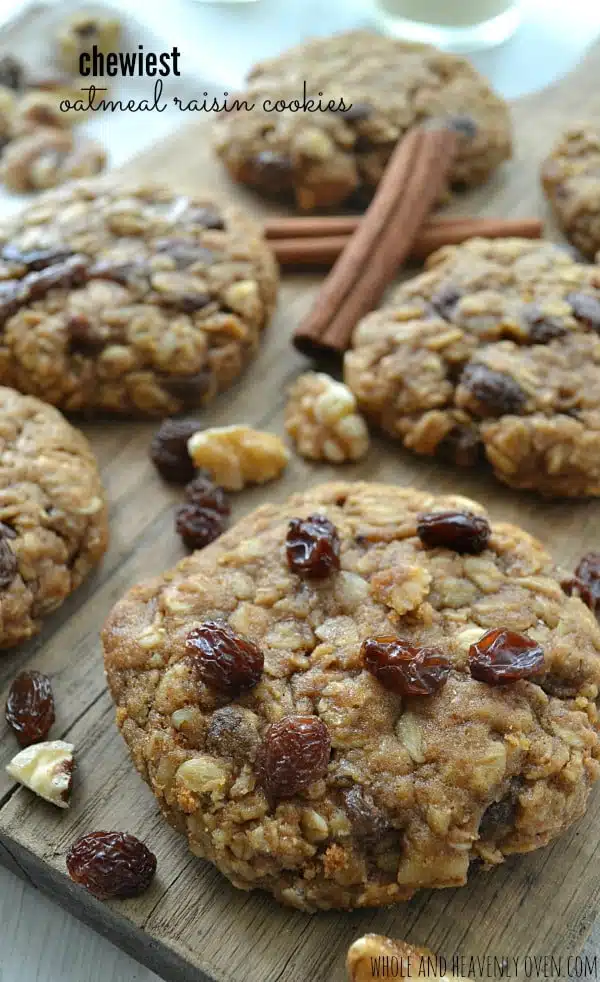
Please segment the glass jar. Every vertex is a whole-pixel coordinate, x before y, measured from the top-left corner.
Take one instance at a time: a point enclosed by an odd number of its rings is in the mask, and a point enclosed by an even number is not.
[[[519,23],[519,3],[514,0],[374,0],[376,15],[379,26],[387,33],[406,40],[426,42],[451,51],[471,51],[500,44],[513,34]]]

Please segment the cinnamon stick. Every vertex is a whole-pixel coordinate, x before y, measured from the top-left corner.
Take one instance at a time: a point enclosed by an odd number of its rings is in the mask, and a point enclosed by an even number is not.
[[[294,335],[294,343],[299,350],[310,353],[321,349],[320,339],[342,305],[348,293],[358,280],[365,265],[370,261],[408,182],[411,171],[416,162],[426,133],[419,127],[408,132],[395,149],[369,208],[356,231],[321,288],[313,309]]]
[[[289,216],[277,217],[267,220],[263,227],[264,234],[267,239],[286,239],[309,238],[336,236],[350,236],[356,231],[362,220],[363,215],[336,216],[324,215],[316,216]],[[456,225],[467,224],[474,220],[470,217],[458,216],[437,216],[433,215],[426,223],[426,228],[442,226],[449,224]]]
[[[363,315],[375,307],[400,264],[409,254],[422,226],[435,203],[441,196],[457,146],[457,133],[448,128],[429,130],[420,128],[410,132],[397,146],[365,216],[327,278],[312,311],[294,335],[294,343],[303,353],[342,352],[347,348],[354,326]]]
[[[505,219],[483,218],[459,218],[455,219],[449,218],[434,220],[425,225],[415,240],[410,255],[411,259],[422,260],[443,246],[459,244],[472,237],[495,238],[515,237],[536,239],[542,237],[543,223],[537,218]],[[350,242],[350,235],[323,235],[307,236],[303,234],[298,237],[283,237],[270,240],[271,249],[282,266],[331,266]],[[295,220],[281,219],[282,232],[286,222]],[[342,221],[346,219],[340,218],[335,221]]]

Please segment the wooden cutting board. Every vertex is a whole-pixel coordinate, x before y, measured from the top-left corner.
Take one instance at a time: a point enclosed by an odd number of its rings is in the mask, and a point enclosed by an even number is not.
[[[595,791],[586,817],[552,846],[522,858],[515,857],[493,873],[475,875],[466,889],[420,893],[413,901],[387,910],[306,915],[283,908],[264,894],[238,892],[212,867],[190,856],[183,840],[162,822],[151,794],[134,771],[113,721],[113,708],[105,687],[98,631],[112,605],[130,585],[173,564],[183,552],[173,531],[172,507],[181,495],[163,486],[148,460],[147,447],[154,425],[114,421],[84,426],[100,461],[111,505],[112,544],[103,565],[55,615],[41,636],[21,650],[4,655],[0,663],[0,705],[4,703],[11,680],[21,667],[36,667],[52,676],[58,716],[51,736],[71,740],[77,747],[77,776],[71,809],[65,815],[13,784],[3,769],[15,751],[15,741],[2,722],[0,745],[0,859],[168,980],[235,982],[343,982],[346,946],[364,931],[386,932],[435,949],[450,959],[455,954],[520,959],[517,978],[532,977],[526,956],[554,955],[563,959],[559,978],[568,978],[567,958],[579,952],[593,923],[600,895],[599,862],[600,792]],[[391,443],[375,439],[367,460],[343,470],[344,477],[379,480],[465,494],[483,500],[496,518],[516,522],[541,537],[568,568],[591,547],[600,548],[600,502],[551,502],[498,485],[491,476],[452,470],[431,460],[416,458]],[[491,184],[461,199],[457,211],[497,215],[546,214],[537,181],[538,163],[561,128],[585,111],[600,120],[600,45],[574,73],[551,88],[515,102],[516,157]],[[289,335],[317,289],[318,276],[285,275],[278,312],[258,357],[243,380],[206,413],[207,426],[241,421],[281,433],[285,387],[306,363],[289,345]],[[151,889],[139,899],[103,904],[73,885],[65,874],[65,852],[77,836],[101,828],[129,830],[148,842],[158,855],[158,875]],[[128,177],[169,180],[184,192],[208,187],[233,196],[259,215],[268,210],[251,194],[231,186],[210,153],[206,116],[126,166]],[[236,515],[249,511],[264,499],[281,500],[293,491],[343,473],[328,466],[312,466],[294,457],[283,480],[235,497]],[[592,956],[598,951],[592,936],[586,949]]]

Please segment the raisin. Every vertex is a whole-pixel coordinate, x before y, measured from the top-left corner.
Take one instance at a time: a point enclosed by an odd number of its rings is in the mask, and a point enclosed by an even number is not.
[[[11,547],[6,539],[12,537],[5,533],[3,528],[0,540],[0,590],[7,589],[13,581],[18,571],[18,561]]]
[[[204,548],[219,537],[225,529],[224,516],[211,509],[203,507],[190,501],[177,507],[175,513],[175,527],[185,546],[192,551]]]
[[[65,859],[69,875],[73,881],[80,884],[99,899],[114,897],[133,897],[139,895],[148,888],[155,874],[157,862],[156,857],[141,841],[131,834],[112,831],[97,831],[85,835],[72,845]]]
[[[359,785],[355,785],[343,794],[346,811],[356,837],[369,845],[376,845],[381,838],[392,831],[392,826],[383,812],[378,808],[370,794]]]
[[[143,265],[130,262],[124,263],[120,263],[108,260],[99,260],[90,267],[88,274],[89,279],[98,279],[107,280],[126,287],[137,277],[146,273]]]
[[[173,259],[178,270],[184,269],[196,263],[201,262],[208,266],[214,262],[215,254],[210,250],[199,246],[182,239],[161,239],[156,242],[156,249],[162,253],[166,253],[169,257]]]
[[[57,288],[63,288],[67,289],[84,283],[87,275],[88,265],[88,260],[83,256],[75,254],[64,260],[47,266],[36,272],[31,272],[24,278],[23,283],[26,293],[23,301],[29,301],[42,298],[51,290]]]
[[[166,419],[161,425],[153,437],[150,447],[150,456],[152,461],[162,477],[166,480],[175,483],[185,484],[193,478],[195,469],[187,448],[187,442],[192,435],[202,428],[198,421],[191,419]]]
[[[7,262],[25,266],[28,271],[40,271],[48,267],[64,261],[74,256],[73,250],[52,248],[44,249],[32,249],[24,251],[17,246],[8,243],[2,249],[2,259]]]
[[[460,553],[479,554],[485,550],[488,545],[491,533],[491,528],[487,519],[483,516],[469,512],[451,511],[444,511],[419,514],[417,522],[417,533],[423,545],[427,548],[448,548]]]
[[[212,713],[206,737],[206,750],[210,753],[217,755],[230,757],[240,764],[250,760],[254,760],[260,741],[258,726],[258,717],[249,710],[238,706],[226,706]]]
[[[24,87],[25,75],[24,65],[17,59],[10,55],[6,55],[0,58],[0,86],[8,88],[14,91],[19,91]]]
[[[493,686],[501,685],[541,674],[544,668],[544,653],[542,648],[536,641],[511,630],[501,628],[488,631],[479,640],[469,647],[469,664],[472,677]]]
[[[479,835],[480,839],[497,842],[503,839],[514,830],[519,803],[518,796],[524,786],[521,778],[515,778],[511,780],[508,793],[498,801],[492,802],[484,812],[479,827]]]
[[[215,209],[208,207],[197,207],[192,210],[187,217],[192,222],[210,230],[224,230],[226,226],[223,218]]]
[[[467,365],[462,374],[460,384],[465,387],[477,403],[476,413],[481,416],[499,416],[509,414],[518,414],[524,407],[527,401],[527,396],[518,383],[508,374],[490,369],[484,365],[475,363]]]
[[[574,572],[574,576],[562,584],[564,591],[569,594],[575,593],[596,615],[600,615],[600,552],[590,552],[582,558]]]
[[[165,375],[160,378],[160,384],[172,397],[178,400],[185,406],[194,408],[199,405],[210,388],[212,377],[209,370],[202,370],[192,375]]]
[[[259,153],[254,160],[254,164],[256,176],[261,182],[268,183],[273,191],[286,190],[290,185],[290,180],[294,169],[291,157],[286,154],[271,150],[266,150]]]
[[[25,747],[45,740],[55,719],[54,699],[49,677],[35,670],[19,672],[10,688],[6,706],[6,719],[21,746]]]
[[[291,571],[308,578],[321,579],[340,569],[340,542],[336,527],[325,516],[313,515],[305,519],[292,519],[289,524],[286,541],[287,561]]]
[[[534,343],[546,343],[556,338],[564,336],[567,332],[564,321],[560,318],[545,314],[536,303],[531,303],[526,306],[523,311],[523,315],[526,323],[529,329],[528,339]]]
[[[479,128],[472,116],[465,114],[458,114],[448,118],[448,123],[451,129],[470,140],[475,139],[479,132]]]
[[[202,508],[209,509],[225,517],[230,515],[231,507],[224,489],[214,483],[206,471],[201,471],[196,476],[185,488],[185,496],[188,501]]]
[[[191,292],[190,293],[174,294],[161,294],[158,298],[161,306],[170,307],[180,311],[186,314],[192,314],[202,309],[207,306],[212,302],[209,294],[200,292],[195,293]]]
[[[365,121],[372,117],[374,110],[373,106],[365,102],[358,102],[351,104],[347,109],[334,109],[333,112],[337,112],[342,115],[345,122],[352,122],[352,123]]]
[[[450,321],[454,313],[456,307],[462,296],[462,291],[452,283],[448,283],[443,285],[431,298],[431,304],[438,315],[444,319]]]
[[[568,295],[566,299],[571,305],[575,318],[583,322],[591,329],[600,333],[600,299],[594,296],[582,293],[576,292]]]
[[[8,280],[0,283],[0,325],[4,324],[13,314],[17,312],[22,303],[26,302],[26,292],[22,281],[14,280]]]
[[[98,328],[96,328],[84,314],[74,314],[69,316],[66,327],[68,332],[70,352],[84,355],[89,357],[95,355],[105,347],[105,340]]]
[[[288,715],[270,725],[266,732],[257,763],[258,777],[269,799],[273,801],[292,797],[308,788],[311,783],[325,776],[328,766],[331,746],[328,728],[318,717],[309,715]]]
[[[194,670],[205,685],[225,695],[233,697],[251,689],[258,684],[261,678],[264,665],[264,657],[260,648],[251,641],[236,634],[228,625],[212,621],[206,621],[199,627],[192,630],[187,636],[185,645],[187,653],[191,656]]]
[[[398,637],[385,636],[365,639],[361,647],[361,659],[365,667],[386,689],[403,696],[424,696],[431,695],[438,691],[447,681],[451,666],[449,661],[437,647],[417,647]]]
[[[476,428],[458,424],[440,441],[436,450],[437,455],[443,460],[461,467],[471,467],[483,462],[485,458],[484,445],[480,439]]]

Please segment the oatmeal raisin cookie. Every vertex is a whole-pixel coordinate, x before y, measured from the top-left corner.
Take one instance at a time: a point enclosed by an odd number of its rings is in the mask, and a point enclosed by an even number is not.
[[[155,794],[166,818],[188,838],[191,851],[212,861],[237,887],[269,889],[280,901],[305,910],[383,905],[411,897],[418,888],[462,886],[475,859],[493,867],[509,855],[545,846],[582,815],[599,768],[597,705],[600,682],[600,625],[580,599],[562,592],[559,573],[540,543],[516,526],[490,521],[479,504],[464,498],[374,484],[340,482],[316,487],[281,504],[262,506],[208,546],[163,575],[130,590],[112,611],[103,633],[107,677],[117,708],[117,721],[138,769]]]

